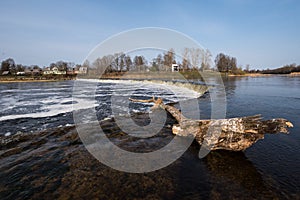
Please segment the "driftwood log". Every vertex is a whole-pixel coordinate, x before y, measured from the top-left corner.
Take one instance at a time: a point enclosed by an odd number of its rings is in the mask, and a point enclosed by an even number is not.
[[[173,134],[181,136],[193,136],[200,145],[205,145],[207,149],[213,150],[222,149],[234,151],[241,151],[246,149],[259,140],[264,138],[264,134],[268,133],[272,134],[279,133],[288,133],[287,128],[293,127],[293,124],[287,120],[282,118],[278,118],[269,120],[262,120],[260,115],[251,116],[236,118],[223,119],[205,120],[196,120],[185,118],[178,109],[172,106],[164,104],[161,98],[154,99],[154,97],[148,100],[130,99],[128,100],[135,102],[153,102],[154,106],[151,108],[152,110],[159,109],[163,109],[170,113],[177,121],[179,123],[173,125],[172,130]]]

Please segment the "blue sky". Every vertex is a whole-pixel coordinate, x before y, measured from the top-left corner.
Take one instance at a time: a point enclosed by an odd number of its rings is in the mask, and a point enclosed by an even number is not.
[[[135,28],[148,27],[160,27],[172,29],[183,33],[191,37],[213,53],[213,58],[220,52],[236,57],[240,65],[250,64],[251,68],[273,68],[292,63],[300,64],[300,0],[216,0],[166,1],[160,0],[148,1],[134,0],[86,1],[82,0],[68,1],[42,0],[38,1],[26,0],[1,0],[0,5],[0,61],[9,57],[14,58],[16,62],[28,65],[35,64],[46,66],[53,62],[60,60],[72,61],[80,64],[91,50],[98,44],[109,37],[120,32]]]

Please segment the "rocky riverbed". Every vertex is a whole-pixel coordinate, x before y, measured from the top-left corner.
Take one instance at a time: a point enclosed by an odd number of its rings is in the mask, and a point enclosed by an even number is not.
[[[67,126],[29,134],[21,133],[10,136],[1,136],[0,157],[0,199],[7,199],[172,199],[176,198],[187,199],[201,199],[254,198],[258,196],[265,198],[278,198],[285,196],[284,192],[280,192],[268,181],[263,180],[260,174],[243,153],[237,153],[222,151],[211,152],[203,161],[197,157],[199,149],[198,144],[193,144],[182,157],[167,167],[150,173],[134,174],[117,171],[102,164],[87,151],[78,136],[75,126]],[[169,115],[165,125],[158,134],[148,141],[143,139],[133,138],[125,134],[118,128],[113,119],[108,119],[100,122],[100,126],[110,140],[117,144],[122,148],[130,151],[143,152],[153,151],[165,145],[173,138],[170,125],[176,121]],[[137,114],[132,117],[136,123],[145,124],[149,119],[148,114]],[[193,183],[187,183],[188,179]]]

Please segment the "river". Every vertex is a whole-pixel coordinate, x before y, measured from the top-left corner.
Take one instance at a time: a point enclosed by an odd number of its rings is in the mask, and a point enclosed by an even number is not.
[[[247,198],[257,198],[261,199],[278,198],[296,199],[300,197],[300,77],[278,76],[269,76],[265,77],[228,77],[223,79],[226,93],[226,118],[261,114],[265,119],[278,118],[286,118],[294,124],[289,134],[266,135],[264,139],[258,142],[244,152],[233,152],[221,151],[213,152],[203,159],[198,158],[199,147],[194,143],[180,160],[169,168],[176,169],[176,173],[165,169],[176,186],[176,192],[168,194],[165,198],[208,199]],[[74,109],[84,111],[94,107],[99,121],[114,117],[116,112],[125,114],[142,113],[148,113],[152,103],[129,103],[124,102],[128,97],[146,99],[156,96],[163,97],[166,103],[182,101],[197,98],[197,93],[186,89],[145,83],[135,83],[123,81],[104,81],[100,82],[80,80],[82,88],[80,94],[73,91],[74,81],[29,83],[0,83],[0,137],[8,137],[22,133],[29,134],[59,128],[73,126],[74,122],[72,113]],[[204,94],[198,101],[202,120],[209,118],[211,113],[211,99],[209,94]],[[13,187],[14,183],[7,178],[5,168],[0,166],[1,187]],[[112,112],[111,103],[114,96],[121,98],[123,102]],[[6,193],[4,188],[0,193],[1,200]],[[220,84],[211,79],[210,84]],[[89,115],[82,122],[89,122]],[[17,198],[27,197],[15,194]],[[161,169],[154,173],[160,174]],[[92,91],[93,96],[89,97]],[[129,110],[125,107],[129,105]]]

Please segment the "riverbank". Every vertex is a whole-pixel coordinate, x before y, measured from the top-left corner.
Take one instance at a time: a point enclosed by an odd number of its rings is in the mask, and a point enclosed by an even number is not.
[[[200,80],[204,77],[213,77],[217,76],[226,77],[257,77],[280,76],[300,76],[300,72],[295,72],[288,74],[273,74],[251,73],[241,74],[241,75],[221,73],[211,71],[207,72],[190,71],[186,72],[155,72],[115,72],[108,74],[104,74],[99,77],[95,75],[84,76],[81,78],[94,79],[147,79],[170,80],[185,80],[200,79]],[[77,76],[59,76],[43,77],[45,76],[37,77],[28,77],[4,76],[0,77],[0,83],[26,82],[53,82],[71,80],[76,80]]]
[[[254,73],[248,73],[241,75],[230,74],[227,76],[238,77],[259,77],[274,76],[300,76],[300,72],[292,72],[294,73],[286,74],[270,74]]]
[[[190,80],[195,79],[202,79],[205,77],[215,77],[219,76],[224,77],[260,77],[281,76],[300,76],[300,72],[295,72],[288,74],[267,74],[257,73],[235,74],[230,74],[222,73],[211,71],[200,72],[198,71],[189,71],[187,72],[179,72],[181,73],[175,72],[150,72],[140,73],[136,72],[122,73],[116,73],[106,74],[101,76],[101,79],[152,79],[171,80],[175,80],[173,79],[179,80],[186,79]]]
[[[27,77],[21,76],[23,77],[17,76],[3,76],[1,77],[0,78],[0,83],[6,83],[23,82],[52,82],[63,81],[70,80],[74,80],[77,78],[74,76],[58,76],[52,77],[54,76],[48,77],[44,76],[34,77]]]

